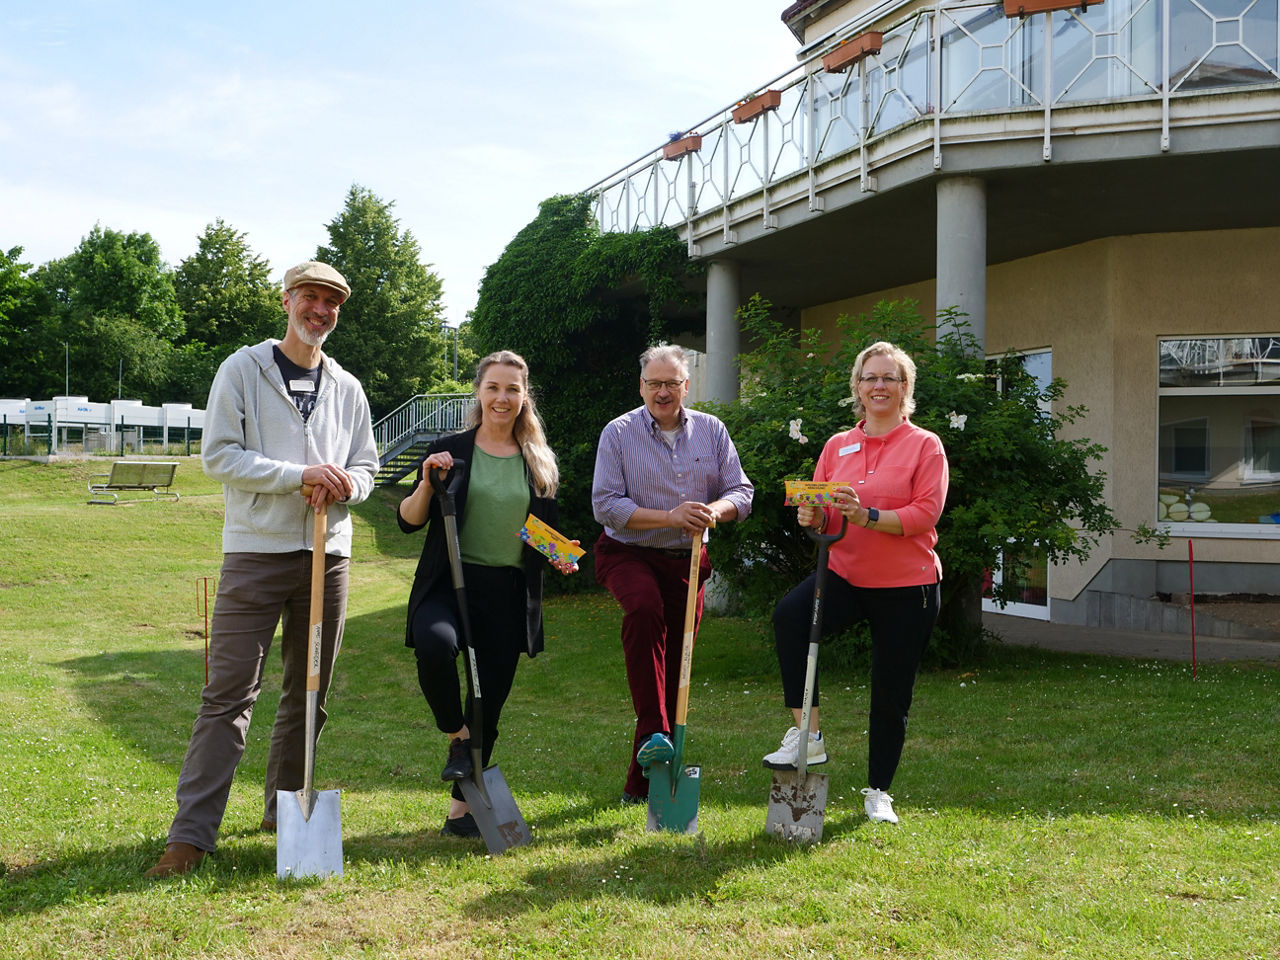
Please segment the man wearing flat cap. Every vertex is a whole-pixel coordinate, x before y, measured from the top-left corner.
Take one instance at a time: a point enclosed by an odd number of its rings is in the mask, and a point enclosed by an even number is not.
[[[202,447],[204,472],[224,485],[223,561],[211,624],[207,681],[178,783],[177,807],[164,855],[145,875],[153,879],[187,873],[213,851],[277,623],[281,623],[282,689],[268,753],[262,830],[275,829],[277,791],[303,788],[306,683],[312,550],[325,551],[325,590],[317,736],[325,718],[324,704],[344,625],[352,531],[347,506],[368,498],[379,466],[367,399],[358,380],[321,351],[322,344],[337,324],[340,308],[352,291],[340,273],[329,265],[311,260],[286,271],[282,301],[289,320],[284,338],[241,348],[221,364],[210,390]],[[312,512],[328,505],[326,543],[313,544]],[[312,489],[305,500],[300,491],[304,484]]]

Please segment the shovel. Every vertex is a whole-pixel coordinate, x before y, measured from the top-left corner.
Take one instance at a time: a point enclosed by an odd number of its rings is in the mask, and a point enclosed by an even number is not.
[[[504,778],[496,765],[483,769],[483,728],[482,695],[470,625],[457,529],[456,512],[452,489],[445,486],[438,470],[430,470],[430,481],[440,503],[445,526],[445,538],[466,652],[465,667],[472,698],[472,708],[469,720],[473,775],[458,783],[489,852],[498,853],[530,842],[530,832]],[[465,466],[464,461],[454,460],[454,466]],[[461,477],[460,471],[454,483]]]
[[[822,626],[822,606],[827,571],[829,546],[842,538],[847,530],[847,518],[838,533],[833,535],[818,534],[810,528],[805,531],[819,546],[801,718],[797,748],[797,762],[795,771],[775,771],[770,790],[766,824],[766,831],[792,841],[814,843],[821,841],[828,793],[829,776],[821,774],[810,774],[807,769],[808,739],[816,677],[817,658]]]
[[[297,791],[277,790],[277,877],[282,878],[343,875],[343,861],[339,790],[317,792],[314,788],[315,733],[321,663],[327,519],[327,503],[315,514],[314,523],[309,629],[308,667],[306,691],[304,785]]]
[[[691,554],[677,701],[673,730],[674,755],[670,761],[652,764],[649,768],[650,792],[648,810],[648,831],[664,830],[687,834],[697,833],[697,810],[700,788],[700,766],[682,765],[684,750],[691,664],[693,650],[702,537],[700,533],[692,536]]]

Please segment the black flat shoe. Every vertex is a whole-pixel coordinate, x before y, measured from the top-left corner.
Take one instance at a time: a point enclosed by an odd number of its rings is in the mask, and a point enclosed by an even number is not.
[[[481,836],[480,831],[471,813],[469,812],[457,818],[447,818],[441,831],[441,837],[477,838]]]
[[[474,769],[470,753],[470,739],[454,738],[450,742],[447,760],[441,774],[442,781],[458,781],[466,779],[472,775]]]

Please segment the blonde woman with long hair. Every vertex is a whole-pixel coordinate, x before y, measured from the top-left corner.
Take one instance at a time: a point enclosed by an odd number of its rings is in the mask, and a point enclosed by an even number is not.
[[[512,351],[497,351],[480,360],[474,380],[475,402],[466,431],[439,438],[430,445],[411,493],[399,504],[398,515],[401,528],[407,533],[428,527],[409,600],[405,644],[415,650],[420,685],[439,730],[449,736],[448,754],[440,779],[453,782],[451,802],[442,835],[478,838],[479,831],[456,782],[472,776],[471,737],[483,737],[482,759],[487,766],[498,734],[500,714],[512,685],[521,653],[533,657],[544,648],[541,609],[544,557],[518,537],[528,513],[554,526],[557,521],[558,468],[530,391],[528,364]],[[484,704],[484,731],[468,729],[471,696],[462,699],[457,661],[462,644],[456,595],[450,575],[442,513],[426,473],[434,469],[449,474],[457,463],[462,472],[454,494],[471,632]],[[576,572],[576,563],[555,563],[562,574]]]

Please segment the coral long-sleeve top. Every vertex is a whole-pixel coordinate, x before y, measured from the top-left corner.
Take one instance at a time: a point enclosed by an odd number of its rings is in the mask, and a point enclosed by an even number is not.
[[[934,549],[937,542],[936,526],[946,499],[949,480],[948,462],[940,437],[907,421],[886,434],[870,437],[863,432],[864,420],[850,430],[829,438],[815,468],[814,481],[845,482],[857,492],[863,507],[896,511],[904,530],[902,536],[851,525],[843,539],[830,547],[829,567],[853,586],[877,588],[911,586],[937,582],[942,578],[942,565]],[[826,508],[828,533],[838,530],[841,519],[837,510]]]

